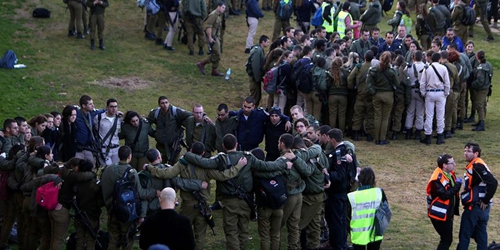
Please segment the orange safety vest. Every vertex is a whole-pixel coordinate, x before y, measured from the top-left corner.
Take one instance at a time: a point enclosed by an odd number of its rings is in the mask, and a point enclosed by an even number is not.
[[[484,182],[480,182],[480,184],[476,186],[472,186],[473,180],[473,175],[474,171],[473,164],[478,163],[483,165],[486,167],[488,166],[486,164],[481,158],[477,157],[469,163],[466,167],[464,182],[464,190],[461,195],[462,205],[463,203],[464,207],[470,210],[473,209],[471,205],[479,201],[480,199],[485,197],[486,193],[486,185]]]
[[[426,191],[428,196],[427,195],[428,211],[428,216],[433,219],[440,221],[447,221],[447,214],[450,204],[450,200],[441,200],[438,196],[434,197],[432,196],[431,191],[432,182],[438,180],[447,191],[451,187],[450,180],[446,176],[441,168],[437,167],[434,171],[427,185]],[[454,181],[456,181],[455,173],[451,171],[451,175]],[[458,200],[458,193],[456,199]]]

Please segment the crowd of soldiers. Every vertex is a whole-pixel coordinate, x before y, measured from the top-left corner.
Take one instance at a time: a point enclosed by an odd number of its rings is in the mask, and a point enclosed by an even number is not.
[[[312,117],[306,118],[301,107],[292,107],[292,120],[275,108],[268,113],[256,106],[253,97],[246,97],[240,110],[232,111],[223,103],[217,107],[217,118],[213,122],[206,114],[201,104],[195,104],[191,112],[173,106],[165,96],[158,97],[158,104],[145,119],[134,111],[118,112],[118,101],[112,98],[107,100],[105,109],[95,109],[92,98],[84,94],[80,99],[79,106],[67,105],[62,112],[36,116],[28,121],[20,117],[5,120],[1,138],[0,168],[8,176],[8,195],[1,199],[4,210],[0,247],[6,249],[12,226],[16,223],[20,249],[62,249],[70,224],[70,211],[75,211],[75,221],[77,249],[92,248],[96,241],[95,235],[100,227],[101,207],[105,207],[108,214],[109,249],[131,249],[136,229],[146,219],[161,208],[157,197],[166,186],[180,190],[181,202],[180,213],[189,218],[193,226],[197,249],[204,249],[207,224],[206,217],[211,208],[222,207],[227,249],[244,249],[249,238],[248,225],[251,218],[258,220],[261,249],[278,249],[280,244],[281,227],[288,227],[288,248],[298,249],[302,246],[311,249],[320,248],[320,235],[335,249],[344,249],[347,245],[347,196],[353,176],[348,177],[347,169],[358,166],[352,143],[344,142],[341,130],[315,124],[306,127]],[[139,220],[123,223],[110,213],[113,202],[113,187],[130,165],[134,169],[130,171],[131,179],[139,193],[142,203]],[[269,178],[278,175],[285,176],[288,200],[278,208],[272,208],[255,194],[253,178]],[[60,187],[57,206],[52,210],[45,209],[35,202],[37,189],[49,181]],[[217,180],[216,201],[212,207],[205,206],[211,198],[211,180]],[[149,149],[149,136],[156,139],[156,148]],[[181,146],[190,151],[180,158]],[[265,136],[265,152],[258,148]],[[147,249],[146,243],[140,243],[141,248]],[[124,139],[124,146],[120,146],[119,139]],[[199,213],[204,203],[205,213]],[[141,235],[141,241],[149,235]],[[149,238],[143,242],[155,242]],[[60,167],[56,162],[65,162]]]

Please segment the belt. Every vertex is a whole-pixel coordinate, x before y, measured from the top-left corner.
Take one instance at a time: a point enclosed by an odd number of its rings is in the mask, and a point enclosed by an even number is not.
[[[110,150],[111,149],[116,148],[117,148],[121,145],[113,145],[109,146]],[[102,146],[103,149],[107,148],[109,147],[108,146]]]
[[[426,92],[442,92],[445,90],[443,89],[430,89],[426,90]]]

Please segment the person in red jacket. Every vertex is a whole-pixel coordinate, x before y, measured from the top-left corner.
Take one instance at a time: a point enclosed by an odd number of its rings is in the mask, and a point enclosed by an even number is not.
[[[455,173],[456,162],[450,154],[445,154],[438,157],[437,162],[438,165],[434,171],[427,185],[427,190],[428,214],[435,229],[440,236],[440,241],[437,250],[448,250],[451,245],[453,237],[453,219],[454,215],[459,215],[459,193],[462,182],[462,178],[456,178]]]

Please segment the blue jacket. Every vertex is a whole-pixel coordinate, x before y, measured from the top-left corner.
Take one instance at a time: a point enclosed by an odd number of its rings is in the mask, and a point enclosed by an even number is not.
[[[264,15],[259,7],[258,1],[256,0],[248,0],[246,4],[246,13],[247,17],[251,17],[259,19],[260,18],[264,17]]]
[[[465,52],[464,46],[462,41],[459,36],[454,36],[454,37],[453,41],[451,41],[447,38],[444,36],[443,35],[442,42],[442,50],[446,50],[448,46],[451,42],[455,43],[457,47],[457,50],[461,53]]]
[[[85,147],[91,146],[94,141],[94,139],[91,132],[89,128],[93,128],[94,126],[93,121],[95,116],[101,114],[105,112],[105,109],[99,110],[94,110],[88,113],[86,118],[85,120],[84,115],[80,108],[77,112],[77,116],[75,122],[76,131],[75,133],[75,137],[77,145],[83,146],[87,146]],[[86,122],[90,123],[87,126]]]
[[[237,116],[239,123],[237,129],[237,138],[239,146],[239,150],[244,151],[249,151],[253,149],[258,147],[263,140],[264,134],[264,128],[266,123],[269,122],[269,114],[261,108],[254,108],[246,120],[242,108],[238,111],[230,111],[229,116]],[[282,114],[281,117],[282,121],[286,123],[290,118]]]

